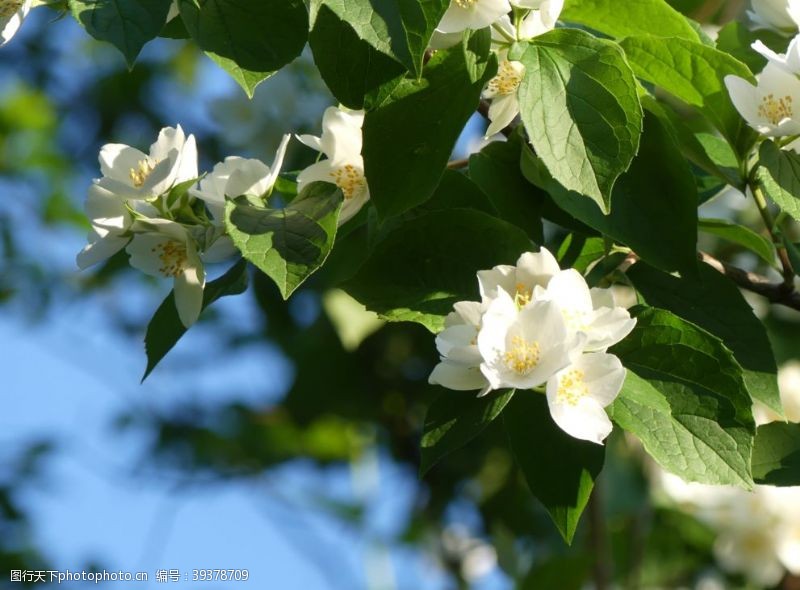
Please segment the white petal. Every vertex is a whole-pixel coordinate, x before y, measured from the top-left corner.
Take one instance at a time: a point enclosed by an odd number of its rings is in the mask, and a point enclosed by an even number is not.
[[[160,270],[163,264],[157,252],[159,247],[171,241],[169,237],[153,233],[145,233],[135,235],[128,245],[126,251],[130,257],[129,262],[131,266],[151,276],[160,277],[164,276]]]
[[[445,33],[435,29],[429,44],[430,49],[437,50],[447,49],[456,45],[461,42],[463,36],[463,32],[449,33]]]
[[[554,256],[546,248],[542,247],[538,253],[527,252],[521,255],[517,262],[517,267],[516,277],[518,282],[524,284],[527,288],[533,289],[536,285],[546,287],[552,277],[561,271],[558,263]]]
[[[462,391],[478,390],[484,388],[487,383],[480,371],[477,367],[469,368],[442,360],[433,370],[429,378],[429,383],[442,386],[453,390]]]
[[[199,258],[195,257],[181,274],[174,279],[174,298],[179,317],[184,326],[188,328],[196,322],[202,310],[203,294],[205,282],[204,270]]]
[[[583,371],[585,380],[589,390],[589,396],[593,399],[602,407],[606,407],[615,401],[620,392],[626,377],[626,371],[618,358],[614,355],[603,353],[588,353],[581,356],[573,366]]]
[[[454,311],[463,322],[477,329],[481,326],[481,320],[485,307],[480,302],[464,301],[454,303]]]
[[[603,307],[613,308],[617,306],[613,290],[609,288],[600,288],[594,287],[590,289],[590,292],[593,308],[596,309]]]
[[[547,298],[558,303],[559,306],[564,310],[579,312],[591,312],[593,308],[591,296],[589,288],[583,276],[574,269],[568,269],[556,273],[547,284]]]
[[[516,287],[516,267],[508,265],[499,265],[490,270],[479,271],[477,275],[481,297],[485,301],[497,298],[498,288],[503,290],[507,293],[515,293]]]
[[[452,2],[436,29],[444,33],[455,33],[470,29],[476,30],[489,26],[512,10],[508,0],[478,0],[468,8],[464,8]]]
[[[306,134],[301,135],[295,135],[300,142],[314,150],[322,153],[321,138],[316,136]]]
[[[178,184],[198,178],[199,174],[198,167],[198,153],[196,143],[196,139],[192,133],[187,137],[183,147],[179,151],[179,155],[176,164],[176,172],[175,183]]]
[[[270,172],[270,168],[258,159],[242,159],[237,164],[236,168],[231,173],[225,188],[225,196],[233,198],[243,195],[260,197],[266,194],[273,187],[269,184]]]
[[[335,168],[332,164],[331,160],[323,160],[313,164],[300,172],[297,178],[298,187],[298,191],[302,191],[306,186],[312,182],[319,181],[333,183],[334,181],[333,173]]]
[[[547,382],[547,399],[551,416],[556,424],[565,432],[575,438],[601,444],[606,437],[611,433],[613,426],[604,409],[596,402],[587,396],[580,399],[574,405],[559,400],[558,393],[558,380],[556,376]]]
[[[107,144],[102,147],[98,158],[103,176],[116,180],[126,185],[131,186],[131,171],[138,169],[140,162],[148,162],[149,158],[142,152],[132,147],[121,144]]]
[[[271,191],[279,175],[284,162],[285,156],[291,137],[289,134],[285,134],[282,139],[276,152],[276,154],[270,169],[270,173],[266,179],[266,183],[268,187],[266,192]]]
[[[364,117],[364,113],[360,111],[347,111],[334,107],[329,107],[325,112],[323,118],[323,131],[320,141],[321,151],[336,164],[353,160],[361,155],[362,145],[362,128]]]
[[[513,122],[514,118],[519,114],[519,102],[515,93],[510,95],[500,96],[493,99],[489,109],[488,115],[491,122],[486,131],[485,137],[490,137],[501,131]]]
[[[131,217],[126,207],[124,199],[120,198],[103,186],[101,181],[90,186],[85,204],[85,213],[93,225],[119,234],[131,225]]]
[[[620,306],[612,309],[604,308],[594,313],[592,319],[589,323],[586,332],[588,338],[586,351],[603,350],[621,341],[633,330],[636,324],[636,320],[631,318],[629,312]]]
[[[162,128],[156,141],[150,146],[150,157],[155,161],[160,161],[168,158],[171,153],[174,149],[177,153],[181,152],[187,139],[180,125],[177,125],[175,128],[169,127]]]
[[[77,264],[81,271],[109,258],[124,248],[131,238],[124,238],[111,234],[101,237],[95,232],[89,233],[89,243],[77,256]]]

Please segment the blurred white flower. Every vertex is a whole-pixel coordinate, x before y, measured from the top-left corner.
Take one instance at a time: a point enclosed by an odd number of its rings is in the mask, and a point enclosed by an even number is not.
[[[800,134],[800,80],[771,61],[757,77],[756,87],[738,76],[727,75],[724,80],[734,106],[750,126],[763,135],[773,137]]]
[[[800,74],[800,35],[794,37],[788,46],[786,53],[780,54],[772,50],[768,47],[760,40],[758,40],[752,44],[752,48],[768,60],[768,62],[774,64],[788,73],[796,76]]]
[[[205,282],[205,273],[203,263],[198,252],[195,240],[184,225],[164,219],[155,219],[139,223],[143,225],[135,235],[126,249],[130,257],[130,265],[151,276],[170,278],[174,279],[174,298],[179,317],[184,326],[188,328],[197,320],[202,309],[203,293]]]
[[[800,0],[752,0],[752,11],[748,11],[748,15],[755,25],[760,28],[769,28],[784,32],[797,31],[800,20]]]
[[[570,436],[600,444],[611,433],[613,426],[604,409],[617,398],[624,382],[626,373],[618,357],[603,353],[590,353],[581,355],[571,364],[554,375],[547,381],[546,392],[550,413],[555,423]]]
[[[321,137],[305,135],[297,137],[302,143],[324,154],[327,158],[308,167],[297,176],[298,190],[302,190],[308,184],[315,181],[334,183],[342,190],[344,200],[339,218],[339,226],[355,216],[370,198],[368,184],[364,172],[364,162],[361,154],[362,146],[362,129],[364,118],[364,111],[350,111],[342,108],[330,107],[325,112],[323,118],[323,131]]]
[[[795,423],[800,422],[800,361],[791,361],[779,367],[778,376],[778,386],[786,420]],[[755,401],[753,409],[754,417],[758,425],[784,420],[778,414],[759,401]]]
[[[32,4],[32,0],[0,0],[0,46],[4,45],[17,33],[28,13]]]

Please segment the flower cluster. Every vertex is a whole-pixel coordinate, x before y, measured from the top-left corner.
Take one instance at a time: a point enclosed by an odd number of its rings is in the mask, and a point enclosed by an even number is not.
[[[132,266],[150,275],[173,279],[176,305],[182,323],[188,327],[195,322],[201,311],[205,278],[204,263],[221,261],[236,253],[224,227],[224,198],[245,195],[260,197],[269,194],[276,179],[288,138],[282,143],[272,169],[258,161],[229,157],[198,184],[198,156],[195,138],[178,127],[163,129],[147,154],[127,145],[111,144],[102,147],[99,158],[102,176],[90,186],[85,208],[92,226],[88,245],[78,254],[77,261],[82,270],[104,260],[125,248]]]
[[[754,86],[742,78],[731,75],[725,77],[725,83],[735,107],[748,124],[762,135],[769,137],[778,137],[791,136],[800,134],[800,34],[791,41],[785,54],[777,54],[760,41],[753,43],[752,48],[769,60],[761,73],[756,76],[757,84]]]
[[[503,265],[477,274],[482,301],[456,303],[435,343],[442,359],[430,375],[429,382],[455,390],[480,390],[480,396],[501,388],[534,389],[544,387],[551,415],[560,428],[575,438],[601,443],[611,431],[612,425],[604,409],[615,400],[625,379],[625,371],[617,357],[604,351],[630,333],[635,324],[626,309],[617,306],[610,289],[589,288],[583,277],[575,269],[562,270],[551,253],[542,247],[539,253],[524,253],[515,266]]]
[[[173,279],[176,305],[182,323],[187,327],[193,324],[201,312],[205,279],[204,263],[220,262],[238,253],[226,232],[224,221],[226,200],[243,196],[260,203],[271,194],[281,168],[290,137],[285,134],[271,167],[256,159],[228,157],[203,178],[199,178],[196,140],[179,127],[163,129],[147,154],[127,145],[107,144],[101,150],[99,158],[102,177],[94,180],[89,190],[85,208],[92,226],[88,245],[79,253],[77,261],[80,268],[85,269],[106,259],[125,248],[132,266],[150,275]],[[332,107],[325,112],[322,137],[302,136],[301,141],[325,154],[328,158],[309,167],[298,175],[298,188],[312,181],[324,181],[339,185],[346,199],[338,222],[343,223],[358,212],[369,197],[361,154],[361,128],[364,113],[347,111]]]
[[[752,583],[762,587],[772,587],[779,583],[786,571],[800,576],[800,487],[774,487],[757,485],[752,492],[729,486],[715,486],[685,482],[677,476],[656,470],[654,474],[657,491],[678,508],[693,515],[717,533],[713,552],[720,567],[730,573],[745,575]],[[779,372],[781,399],[789,419],[794,421],[800,418],[800,364],[794,362],[782,367]],[[783,419],[757,403],[754,411],[758,423],[762,424],[770,421]]]
[[[493,50],[497,53],[499,64],[498,74],[487,84],[482,97],[491,101],[488,115],[491,122],[486,132],[486,137],[490,137],[508,126],[520,112],[520,108],[517,93],[525,73],[525,67],[521,62],[508,59],[509,47],[519,41],[526,41],[554,29],[564,5],[564,0],[451,0],[450,5],[438,26],[431,44],[432,48],[438,49],[450,46],[460,41],[463,31],[491,26]]]
[[[760,28],[767,28],[789,33],[796,32],[800,23],[800,0],[752,0],[752,11],[748,11],[748,15],[755,25]]]

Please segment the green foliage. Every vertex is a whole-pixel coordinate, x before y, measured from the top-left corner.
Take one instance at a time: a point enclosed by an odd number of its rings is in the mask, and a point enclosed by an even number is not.
[[[573,0],[566,3],[562,18],[567,21],[578,23],[613,37],[623,38],[628,36],[640,34],[650,34],[662,37],[679,38],[695,42],[699,41],[698,34],[684,17],[662,0],[629,0],[623,3],[613,0]]]
[[[757,429],[752,461],[753,476],[756,482],[761,484],[779,486],[795,486],[800,485],[800,424],[774,422],[761,426]]]
[[[467,209],[450,209],[426,214],[400,225],[377,245],[367,261],[353,278],[345,284],[345,289],[368,308],[389,321],[413,321],[421,324],[433,332],[437,332],[443,327],[444,317],[452,311],[453,304],[462,300],[478,300],[478,290],[474,269],[490,268],[498,264],[513,264],[520,254],[533,248],[531,242],[522,230],[487,214]],[[493,244],[492,248],[486,248],[485,244]]]
[[[679,278],[658,271],[643,264],[636,264],[626,273],[649,305],[667,309],[718,337],[733,354],[742,367],[744,379],[751,397],[760,401],[778,413],[782,413],[780,397],[776,375],[777,368],[765,327],[755,315],[737,287],[728,279],[718,272],[705,265],[701,266],[697,278]]]
[[[95,39],[111,43],[121,51],[130,67],[132,67],[143,46],[149,41],[159,35],[165,23],[172,0],[71,0],[70,7],[73,15]]]
[[[662,88],[682,101],[700,108],[703,112],[729,140],[735,140],[743,123],[731,102],[724,84],[724,76],[735,75],[754,82],[752,74],[746,66],[731,56],[711,47],[678,38],[667,39],[648,35],[635,35],[621,40],[620,44],[637,76]]]
[[[463,446],[477,436],[500,415],[514,395],[514,390],[495,392],[483,397],[475,397],[473,392],[461,392],[447,391],[442,393],[429,407],[426,415],[423,435],[421,441],[421,453],[420,474],[423,475],[449,453]]]
[[[784,211],[795,219],[800,221],[800,155],[790,151],[780,149],[771,141],[764,141],[761,146],[759,153],[759,166],[757,170],[757,180],[769,197]]]
[[[751,404],[740,366],[718,338],[666,311],[645,307],[637,309],[637,327],[630,336],[612,349],[629,370],[625,385],[619,399],[613,406],[611,414],[614,421],[640,439],[648,452],[663,467],[690,481],[751,487],[753,483],[750,464],[755,430],[751,410]]]
[[[611,191],[617,179],[629,166],[638,149],[642,125],[642,109],[638,98],[636,81],[618,45],[577,30],[559,29],[536,38],[519,58],[526,68],[525,76],[519,88],[519,97],[522,120],[535,150],[555,180],[568,189],[589,197],[606,214],[611,207]]]
[[[312,0],[316,3],[329,8],[344,22],[349,24],[358,36],[380,52],[397,60],[416,76],[422,72],[423,57],[435,28],[450,3],[446,0],[390,0],[379,2],[368,0]]]
[[[400,214],[425,201],[432,195],[446,167],[448,159],[464,126],[477,107],[482,88],[495,72],[495,58],[489,52],[489,34],[485,32],[472,35],[463,44],[436,53],[426,66],[420,79],[405,78],[391,82],[380,89],[380,97],[365,117],[363,136],[363,153],[366,175],[369,180],[371,198],[380,217],[384,219]]]
[[[303,0],[179,0],[180,15],[189,33],[198,46],[227,71],[240,84],[250,97],[259,83],[296,58],[301,52],[308,38],[308,14]]]
[[[144,340],[147,357],[147,365],[142,381],[146,379],[158,364],[177,343],[187,330],[180,320],[175,304],[174,294],[170,293],[155,313],[148,326]],[[222,297],[241,294],[246,290],[248,285],[247,266],[245,260],[240,260],[219,278],[207,284],[203,294],[203,310]]]
[[[775,249],[771,241],[760,235],[748,228],[731,222],[726,220],[705,218],[699,220],[699,230],[704,233],[717,236],[727,241],[737,244],[754,253],[771,266],[775,264]]]
[[[327,183],[312,183],[284,209],[274,209],[255,206],[246,202],[229,201],[226,210],[226,226],[234,243],[246,258],[275,282],[284,298],[288,298],[304,281],[322,265],[333,247],[342,199],[341,190]]]
[[[567,543],[572,543],[580,518],[588,502],[597,477],[603,466],[605,451],[603,446],[573,438],[560,429],[552,420],[544,396],[531,392],[521,392],[512,399],[503,415],[506,428],[517,463],[522,471],[532,492],[545,507]]]

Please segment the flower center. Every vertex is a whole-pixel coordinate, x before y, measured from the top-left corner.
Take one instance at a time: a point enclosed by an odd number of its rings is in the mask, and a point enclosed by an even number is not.
[[[568,328],[573,331],[581,331],[585,332],[589,329],[590,312],[577,309],[562,309],[561,312],[564,320]]]
[[[338,168],[330,173],[334,182],[342,191],[345,199],[351,199],[362,191],[366,185],[366,181],[362,172],[357,168],[351,164],[347,164]]]
[[[758,114],[774,125],[778,124],[782,121],[793,116],[792,96],[788,95],[776,98],[773,94],[768,94],[762,98],[761,103],[758,108]]]
[[[500,65],[498,74],[488,82],[488,88],[489,91],[496,95],[504,96],[514,94],[517,90],[522,80],[522,76],[514,67],[510,61],[504,60]]]
[[[540,347],[538,342],[529,342],[520,336],[515,336],[512,340],[512,348],[504,354],[504,362],[509,369],[520,375],[527,373],[537,366],[540,360]]]
[[[521,309],[531,302],[532,296],[532,290],[527,288],[523,283],[517,283],[515,287],[515,292],[514,301],[518,309]]]
[[[465,9],[468,9],[475,5],[479,0],[453,0],[454,3],[458,6]]]
[[[187,251],[184,244],[174,241],[167,241],[156,245],[152,250],[159,258],[161,262],[161,266],[159,272],[166,277],[174,278],[183,273],[186,268],[188,260]]]
[[[131,168],[129,175],[134,187],[139,188],[143,185],[149,176],[155,168],[156,165],[149,160],[140,160],[137,168]]]
[[[571,406],[575,406],[583,397],[589,394],[589,390],[585,380],[585,373],[577,369],[572,369],[560,378],[557,393],[557,398],[560,403],[565,403]]]
[[[10,17],[16,13],[22,6],[24,4],[24,0],[0,0],[0,18],[5,19]]]

